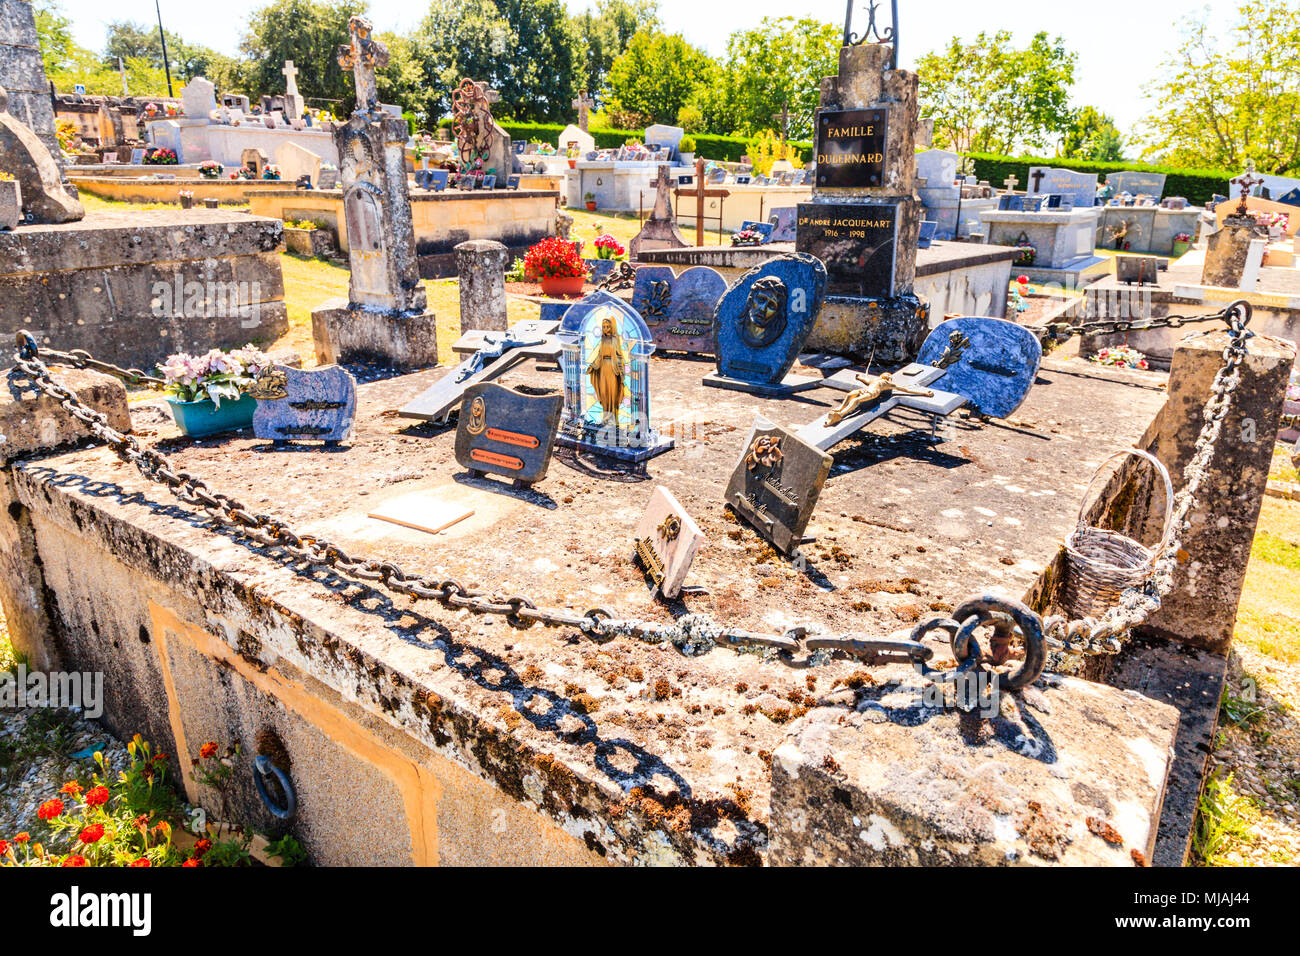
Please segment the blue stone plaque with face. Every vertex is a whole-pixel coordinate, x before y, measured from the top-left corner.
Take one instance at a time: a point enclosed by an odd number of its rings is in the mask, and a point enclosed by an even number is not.
[[[259,401],[252,421],[256,438],[280,443],[292,440],[321,440],[328,444],[336,444],[351,436],[356,404],[356,385],[354,377],[340,366],[331,366],[310,370],[274,366],[263,374],[249,391]]]
[[[774,258],[742,275],[729,289],[717,306],[714,324],[714,346],[719,377],[763,387],[779,387],[789,372],[813,327],[821,307],[827,279],[825,267],[819,259],[806,254],[789,254]]]
[[[933,383],[934,388],[963,396],[984,415],[1005,419],[1023,403],[1033,384],[1041,362],[1042,348],[1036,337],[1025,327],[1000,319],[977,317],[964,317],[945,321],[930,332],[918,355],[917,364],[931,365],[939,361],[950,349],[961,357],[948,367],[945,375]]]

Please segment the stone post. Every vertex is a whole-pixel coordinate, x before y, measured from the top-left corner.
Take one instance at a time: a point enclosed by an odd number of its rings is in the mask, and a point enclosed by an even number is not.
[[[58,666],[57,636],[46,605],[47,598],[42,567],[26,506],[16,496],[12,470],[15,459],[45,452],[84,441],[89,433],[55,401],[36,391],[17,370],[10,369],[5,389],[0,389],[0,600],[15,651],[26,657],[31,670],[48,671]],[[58,369],[58,380],[76,392],[83,402],[107,415],[111,426],[123,432],[131,429],[125,389],[120,381],[103,374],[86,370]]]
[[[508,327],[505,282],[505,272],[511,258],[505,244],[491,240],[469,240],[455,246],[455,251],[460,293],[460,326],[462,333],[473,330],[494,331],[506,331]]]
[[[1224,655],[1228,651],[1277,435],[1289,374],[1296,356],[1295,343],[1258,335],[1251,339],[1211,467],[1183,538],[1182,551],[1185,556],[1175,574],[1175,587],[1144,629],[1157,635]],[[1168,467],[1176,491],[1186,485],[1183,470],[1195,452],[1195,443],[1203,424],[1202,413],[1229,339],[1225,330],[1187,337],[1175,349],[1167,388],[1168,398],[1151,451]],[[1163,520],[1163,505],[1152,501],[1148,523]]]
[[[1265,237],[1251,219],[1248,224],[1242,223],[1235,217],[1227,217],[1221,230],[1209,236],[1202,276],[1202,284],[1210,286],[1237,289],[1242,287],[1252,250],[1252,243]],[[1257,273],[1260,253],[1256,252],[1255,272]]]

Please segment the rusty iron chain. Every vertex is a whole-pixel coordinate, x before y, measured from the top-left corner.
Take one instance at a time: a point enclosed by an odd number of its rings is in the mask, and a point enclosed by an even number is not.
[[[1178,316],[1168,318],[1181,320],[1168,326],[1176,328],[1191,321],[1223,321],[1227,326],[1229,341],[1222,353],[1223,362],[1211,386],[1211,394],[1203,409],[1203,425],[1194,446],[1195,452],[1183,470],[1183,486],[1174,496],[1172,531],[1161,554],[1156,558],[1153,576],[1141,586],[1124,590],[1118,604],[1099,619],[1088,618],[1068,620],[1062,616],[1052,616],[1044,621],[1048,646],[1054,651],[1070,655],[1115,655],[1122,649],[1121,635],[1145,622],[1161,605],[1162,599],[1172,588],[1183,536],[1190,526],[1189,515],[1197,507],[1197,496],[1211,466],[1234,393],[1241,381],[1240,367],[1247,353],[1247,341],[1255,335],[1247,328],[1254,313],[1249,301],[1237,300],[1219,312],[1189,319]]]
[[[203,480],[175,467],[165,456],[110,426],[106,415],[85,405],[73,391],[53,380],[46,362],[95,369],[136,383],[162,384],[141,372],[98,361],[83,351],[61,352],[39,348],[29,332],[18,332],[14,361],[30,381],[149,481],[164,485],[179,501],[202,510],[214,523],[265,547],[277,548],[312,567],[330,569],[357,582],[377,584],[414,600],[435,600],[446,608],[502,617],[513,626],[526,629],[537,623],[575,629],[598,644],[624,636],[650,644],[671,644],[685,656],[699,656],[719,645],[757,654],[795,668],[818,666],[835,659],[852,659],[867,665],[906,663],[939,682],[949,682],[983,667],[986,661],[1005,664],[1013,634],[1024,643],[1019,667],[1011,673],[991,671],[992,686],[1013,690],[1030,685],[1045,668],[1047,649],[1072,654],[1114,654],[1120,649],[1118,635],[1147,619],[1170,589],[1182,534],[1211,461],[1232,394],[1240,380],[1238,368],[1246,352],[1251,306],[1241,300],[1214,317],[1227,322],[1232,336],[1205,412],[1206,424],[1197,443],[1197,453],[1184,472],[1187,484],[1176,498],[1176,529],[1150,583],[1125,592],[1119,605],[1099,621],[1042,617],[1018,601],[989,594],[979,595],[956,609],[952,618],[937,617],[917,624],[907,640],[817,635],[800,626],[777,635],[723,627],[704,614],[687,614],[670,623],[618,618],[600,606],[582,612],[539,606],[523,594],[505,595],[466,588],[456,580],[409,575],[394,563],[357,557],[325,538],[298,534],[277,517],[250,512],[239,500],[210,488]],[[958,665],[952,669],[932,670],[928,665],[935,651],[921,641],[934,631],[946,635]],[[974,633],[985,624],[994,630],[987,658]]]
[[[1066,322],[1057,322],[1046,325],[1025,326],[1042,340],[1061,345],[1076,336],[1117,334],[1166,328],[1179,329],[1189,325],[1212,322],[1229,321],[1228,316],[1245,300],[1238,300],[1226,308],[1217,312],[1192,316],[1174,315],[1143,319],[1125,320],[1121,319],[1087,322],[1077,325]]]

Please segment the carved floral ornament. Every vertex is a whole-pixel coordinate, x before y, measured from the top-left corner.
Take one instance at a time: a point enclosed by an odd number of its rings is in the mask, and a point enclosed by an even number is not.
[[[752,444],[746,456],[746,463],[749,470],[754,470],[759,467],[773,468],[783,460],[784,454],[780,447],[781,441],[781,436],[759,436]]]

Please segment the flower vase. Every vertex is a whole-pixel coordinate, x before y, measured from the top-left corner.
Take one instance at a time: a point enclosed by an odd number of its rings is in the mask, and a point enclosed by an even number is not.
[[[562,277],[545,277],[540,280],[540,284],[543,294],[549,297],[561,297],[581,295],[586,280],[586,276],[566,276]]]
[[[225,400],[219,407],[210,399],[187,402],[182,402],[172,398],[167,400],[173,418],[183,434],[193,438],[252,426],[253,417],[258,401],[250,395],[243,395],[236,401]]]

